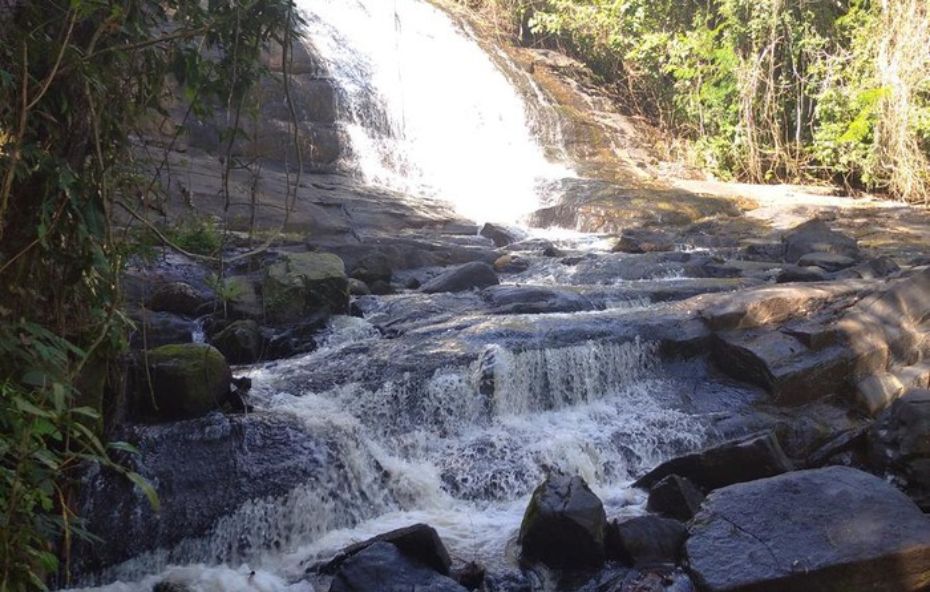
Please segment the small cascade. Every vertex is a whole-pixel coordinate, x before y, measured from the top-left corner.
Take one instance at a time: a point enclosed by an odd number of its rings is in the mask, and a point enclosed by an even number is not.
[[[545,108],[542,95],[525,77],[538,109],[528,109],[524,98],[497,64],[506,63],[507,56],[486,54],[472,36],[445,13],[421,0],[301,0],[298,4],[308,20],[307,38],[316,54],[321,55],[341,94],[342,126],[348,136],[356,167],[366,183],[412,194],[436,197],[452,202],[461,214],[479,221],[513,222],[540,206],[541,192],[556,179],[572,174],[565,166],[550,163],[532,128],[544,128],[540,136],[558,136],[552,118],[532,116]]]
[[[146,554],[98,575],[95,581],[135,581],[174,564],[192,562],[258,565],[273,574],[299,575],[308,562],[326,557],[353,540],[421,520],[436,527],[455,553],[466,554],[488,565],[503,567],[506,549],[517,531],[529,493],[550,470],[579,474],[620,511],[637,500],[627,486],[633,475],[675,453],[701,446],[707,434],[701,419],[670,408],[666,402],[680,390],[680,384],[660,376],[654,344],[636,340],[620,344],[589,343],[565,348],[517,352],[492,347],[470,366],[444,369],[421,382],[389,383],[372,392],[350,384],[322,393],[292,391],[293,378],[277,384],[268,368],[257,370],[255,405],[265,410],[298,418],[315,440],[326,442],[325,470],[280,497],[250,501],[219,521],[208,537],[187,540],[172,549]],[[360,328],[349,321],[335,324],[346,335]]]

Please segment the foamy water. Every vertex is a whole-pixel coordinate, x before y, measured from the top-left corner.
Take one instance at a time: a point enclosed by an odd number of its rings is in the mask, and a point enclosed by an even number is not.
[[[567,166],[550,162],[533,134],[531,117],[522,96],[470,35],[442,11],[421,0],[300,0],[298,4],[308,17],[308,38],[324,61],[342,95],[342,125],[349,138],[354,164],[367,183],[413,194],[433,196],[452,202],[460,213],[478,221],[513,222],[538,207],[545,183],[572,174]]]

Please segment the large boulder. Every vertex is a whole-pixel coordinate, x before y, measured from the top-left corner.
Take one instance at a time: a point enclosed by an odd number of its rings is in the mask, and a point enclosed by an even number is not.
[[[451,575],[451,559],[441,539],[435,529],[425,524],[415,524],[410,526],[384,533],[345,548],[334,558],[319,569],[320,573],[336,573],[345,561],[376,543],[383,542],[392,544],[405,556],[409,559],[420,563],[443,575]]]
[[[283,256],[281,260],[269,266],[266,271],[263,287],[265,313],[272,322],[289,323],[301,321],[314,312],[325,311],[331,314],[346,314],[349,309],[349,288],[343,262],[339,257],[330,253],[309,252],[305,253],[290,253]]]
[[[547,478],[534,492],[522,522],[519,539],[522,546],[521,559],[531,562],[540,562],[552,568],[567,569],[597,566],[604,561],[607,520],[602,502],[590,489],[581,477],[575,476],[554,475]]]
[[[196,291],[190,284],[183,282],[169,282],[158,287],[149,299],[147,306],[150,310],[191,316],[195,315],[202,306],[207,303],[207,298]]]
[[[408,557],[395,545],[385,542],[376,542],[345,560],[331,583],[330,592],[403,592],[417,590],[437,592],[466,592],[465,588],[450,578],[437,572],[430,567]]]
[[[186,344],[168,345],[144,352],[140,356],[143,367],[135,373],[134,403],[133,407],[134,415],[150,420],[165,421],[197,417],[219,408],[228,397],[231,380],[231,372],[223,355],[214,347],[203,344]]]
[[[247,364],[256,362],[261,358],[264,347],[264,339],[259,326],[253,319],[239,320],[232,323],[212,337],[211,342],[226,358],[231,364]]]
[[[839,232],[833,231],[821,220],[811,220],[796,227],[787,233],[783,239],[785,250],[785,261],[796,264],[803,256],[813,253],[821,253],[844,256],[854,259],[859,258],[859,248],[855,239]]]
[[[930,389],[911,389],[881,414],[869,432],[869,455],[871,463],[876,470],[891,477],[926,511],[930,511]]]
[[[675,565],[680,562],[683,545],[687,536],[687,529],[683,523],[677,520],[655,516],[641,516],[610,524],[607,538],[607,556],[639,569],[663,565]]]
[[[671,459],[661,464],[636,481],[634,487],[649,488],[670,475],[677,475],[686,478],[705,491],[709,491],[732,484],[754,480],[787,472],[793,469],[792,464],[783,451],[773,432],[767,432],[731,441],[700,451]]]
[[[719,489],[710,495],[691,524],[686,549],[692,575],[702,589],[711,592],[779,592],[792,591],[847,592],[851,591],[900,592],[923,590],[930,584],[930,520],[902,493],[881,479],[849,467],[830,467],[792,473]]]
[[[658,481],[650,489],[647,504],[647,510],[683,521],[689,521],[700,507],[705,497],[700,490],[689,480],[678,475],[670,475]]]
[[[425,293],[460,292],[475,289],[480,289],[499,284],[499,280],[492,266],[482,262],[471,262],[448,270],[433,278],[427,282],[421,287],[421,291]]]

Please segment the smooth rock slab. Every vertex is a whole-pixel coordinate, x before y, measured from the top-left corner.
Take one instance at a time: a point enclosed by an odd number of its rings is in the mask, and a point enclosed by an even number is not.
[[[793,467],[773,433],[767,432],[731,441],[697,452],[673,458],[659,465],[634,483],[634,487],[649,488],[671,475],[677,475],[688,479],[699,487],[707,491],[741,482],[750,481],[791,471]]]
[[[686,549],[691,571],[702,590],[710,592],[785,592],[800,591],[835,592],[904,592],[920,590],[930,583],[930,520],[902,493],[879,478],[848,467],[831,467],[792,473],[719,489],[710,495],[691,524]]]

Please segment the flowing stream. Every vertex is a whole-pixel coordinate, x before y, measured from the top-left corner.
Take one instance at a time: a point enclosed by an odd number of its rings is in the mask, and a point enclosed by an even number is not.
[[[277,498],[252,500],[221,520],[209,535],[119,565],[98,576],[99,591],[146,590],[164,578],[184,582],[199,591],[310,591],[315,584],[304,580],[304,570],[347,544],[401,526],[423,521],[437,528],[457,562],[475,560],[500,573],[515,569],[515,540],[529,495],[548,472],[558,470],[582,475],[606,503],[609,516],[640,513],[643,495],[628,487],[633,476],[674,453],[699,447],[709,435],[702,418],[683,409],[680,396],[696,379],[694,367],[674,372],[660,363],[655,344],[639,338],[613,342],[582,341],[566,346],[506,347],[489,343],[477,360],[450,363],[419,376],[400,373],[371,384],[352,380],[321,387],[309,380],[320,367],[344,368],[347,376],[366,365],[369,348],[389,345],[367,319],[336,317],[319,350],[307,356],[251,368],[257,409],[294,418],[326,445],[326,454],[336,460],[310,481]],[[452,200],[463,214],[478,220],[517,220],[544,201],[547,182],[572,173],[569,166],[549,161],[538,114],[546,105],[530,107],[499,56],[490,57],[466,30],[424,0],[301,0],[311,40],[341,92],[342,124],[350,138],[354,164],[367,183]],[[566,267],[540,261],[535,282],[560,281],[568,272]],[[453,355],[460,343],[431,337],[429,354]],[[397,340],[392,358],[420,356],[416,342]],[[614,315],[634,314],[649,302],[618,303]],[[600,249],[595,238],[566,238],[577,249]],[[573,313],[552,321],[569,325],[586,313]],[[531,322],[519,316],[499,323],[520,327]]]

